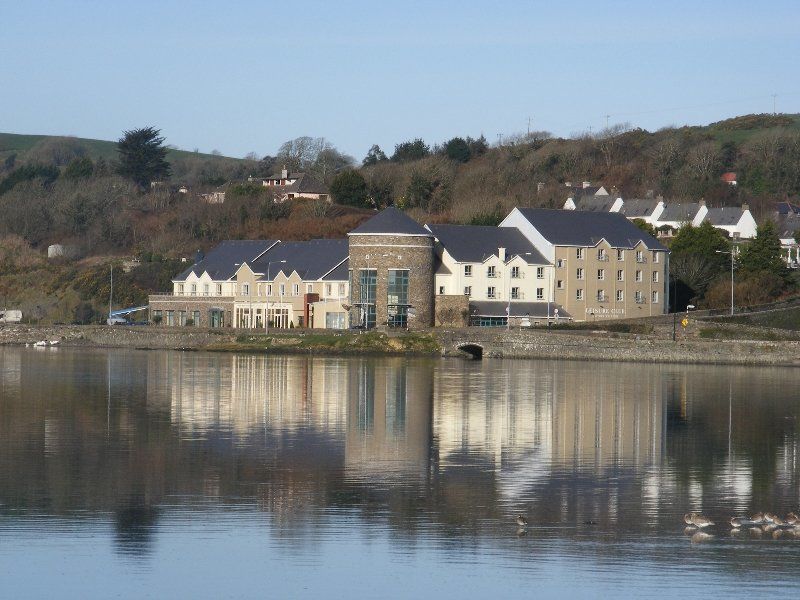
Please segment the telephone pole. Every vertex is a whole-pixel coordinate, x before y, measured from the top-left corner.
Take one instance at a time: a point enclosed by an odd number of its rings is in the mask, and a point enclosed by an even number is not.
[[[777,114],[776,109],[776,102],[777,94],[773,93],[772,95],[773,101],[773,115],[775,115]]]

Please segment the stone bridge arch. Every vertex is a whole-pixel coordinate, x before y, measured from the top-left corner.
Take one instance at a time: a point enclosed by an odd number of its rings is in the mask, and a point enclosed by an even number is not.
[[[472,342],[464,342],[456,345],[456,348],[463,353],[469,355],[472,359],[477,360],[481,360],[483,356],[484,351],[484,347],[480,344]]]

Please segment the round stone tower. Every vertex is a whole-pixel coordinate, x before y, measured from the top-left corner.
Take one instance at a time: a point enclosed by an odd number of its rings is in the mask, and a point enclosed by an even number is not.
[[[351,324],[371,328],[397,328],[420,329],[433,326],[434,308],[434,237],[430,232],[395,207],[389,207],[348,234],[349,244],[349,268],[351,272]]]

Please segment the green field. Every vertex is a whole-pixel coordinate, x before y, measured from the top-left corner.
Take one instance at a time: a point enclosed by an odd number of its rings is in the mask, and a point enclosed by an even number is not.
[[[77,142],[86,150],[86,154],[94,160],[101,158],[108,160],[116,159],[116,141],[111,141],[72,137],[4,133],[0,133],[0,161],[13,154],[22,155],[34,149],[43,142],[50,140],[67,140]],[[170,149],[168,155],[172,158],[183,158],[191,156],[209,158],[218,158],[214,155],[205,153],[197,153],[189,151]]]

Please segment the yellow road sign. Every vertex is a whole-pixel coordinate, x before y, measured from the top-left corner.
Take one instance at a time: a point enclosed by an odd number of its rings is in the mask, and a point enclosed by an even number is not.
[[[685,317],[681,320],[681,324],[684,328],[688,326],[689,320]]]

